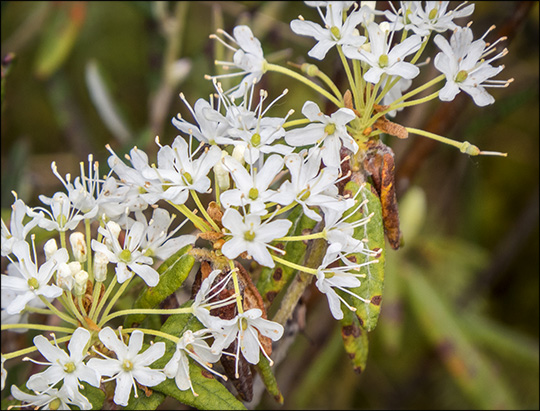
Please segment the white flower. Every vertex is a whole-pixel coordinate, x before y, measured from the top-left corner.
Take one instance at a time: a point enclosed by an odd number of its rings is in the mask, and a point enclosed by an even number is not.
[[[66,249],[63,248],[59,250],[47,261],[38,268],[35,254],[33,262],[31,258],[29,244],[24,241],[18,241],[13,246],[13,253],[19,262],[13,263],[13,271],[8,273],[9,275],[1,274],[1,286],[2,290],[11,290],[17,294],[13,301],[7,306],[6,311],[9,314],[18,314],[25,308],[26,304],[40,296],[47,298],[56,298],[62,294],[62,289],[54,285],[47,285],[57,269],[59,264],[66,263],[69,257]]]
[[[238,257],[238,255],[245,251],[260,264],[269,267],[274,267],[275,265],[268,248],[276,249],[267,243],[277,238],[282,237],[287,233],[292,223],[290,220],[281,220],[269,222],[268,220],[261,223],[261,217],[257,215],[249,214],[242,217],[238,211],[232,208],[228,208],[225,212],[222,218],[222,223],[225,228],[228,229],[232,238],[225,242],[221,249],[224,255],[231,259]]]
[[[481,106],[492,104],[495,100],[485,89],[485,87],[506,87],[512,80],[505,81],[488,79],[496,75],[505,67],[503,65],[496,67],[491,66],[491,62],[502,57],[508,53],[507,49],[486,60],[485,58],[494,50],[494,46],[503,38],[488,46],[483,39],[488,34],[489,30],[479,39],[473,42],[473,34],[471,28],[465,27],[454,31],[449,43],[442,35],[436,35],[434,41],[442,51],[435,56],[434,63],[435,67],[445,75],[447,81],[444,87],[440,90],[439,97],[442,101],[451,101],[462,90],[471,95],[476,105]]]
[[[214,284],[215,280],[223,271],[216,269],[211,272],[206,279],[203,280],[192,305],[193,315],[204,325],[209,328],[211,328],[213,323],[210,314],[210,310],[226,306],[235,303],[236,299],[236,294],[233,294],[221,300],[215,300],[226,287],[232,278],[232,270],[224,274],[223,278],[222,278]],[[213,332],[216,330],[210,330]]]
[[[93,157],[90,153],[88,157],[88,176],[86,175],[83,162],[80,163],[81,177],[77,176],[72,184],[71,181],[71,175],[67,173],[65,181],[57,170],[56,163],[52,162],[51,167],[54,174],[62,183],[66,189],[68,196],[74,207],[84,214],[84,218],[93,219],[98,213],[99,207],[99,203],[106,199],[102,196],[105,189],[104,180],[100,180],[99,167],[99,163],[93,161]]]
[[[152,258],[144,255],[143,251],[140,250],[140,245],[146,233],[147,226],[140,221],[136,221],[125,235],[123,247],[119,244],[118,234],[114,232],[114,222],[108,222],[105,228],[99,226],[98,231],[105,238],[105,244],[92,240],[91,246],[93,250],[104,254],[110,262],[117,264],[115,269],[117,277],[119,283],[122,283],[132,277],[130,270],[140,276],[148,286],[153,287],[157,285],[159,281],[159,275],[157,271],[149,265],[153,263]]]
[[[1,360],[1,390],[2,392],[5,387],[5,381],[7,377],[7,372],[4,367],[4,364],[6,360],[4,356],[2,355],[0,356]],[[3,322],[2,323],[3,325]]]
[[[283,183],[278,191],[284,196],[288,197],[292,194],[296,202],[302,205],[305,215],[310,218],[316,221],[321,221],[321,217],[313,210],[308,207],[313,206],[318,206],[324,208],[330,208],[344,211],[351,205],[339,198],[337,184],[340,172],[337,167],[325,167],[321,169],[321,158],[320,150],[313,150],[308,157],[306,161],[298,154],[294,153],[285,157],[285,163],[290,172],[291,180]],[[282,199],[278,196],[276,202]]]
[[[355,288],[362,285],[358,277],[365,277],[365,274],[354,273],[361,267],[369,264],[378,263],[378,260],[373,260],[360,264],[355,264],[341,254],[341,244],[336,243],[329,246],[316,275],[317,277],[316,285],[319,290],[326,295],[332,315],[335,319],[339,320],[343,318],[343,313],[341,309],[341,303],[345,304],[350,310],[355,311],[355,308],[349,305],[342,296],[337,293],[334,288],[349,294],[365,303],[371,302],[363,298],[349,290],[349,288]],[[339,266],[335,266],[335,262],[340,262],[344,265]]]
[[[328,2],[325,18],[321,13],[324,24],[324,28],[318,24],[300,19],[293,20],[290,24],[291,28],[296,34],[313,37],[319,42],[308,52],[309,56],[319,60],[324,59],[329,49],[335,45],[346,45],[356,49],[365,43],[366,37],[360,35],[355,27],[363,21],[368,10],[364,8],[357,11],[353,11],[343,22],[343,14],[344,10],[342,2]]]
[[[49,211],[42,207],[39,207],[28,209],[28,215],[34,218],[37,218],[39,227],[46,229],[48,231],[64,231],[73,230],[78,226],[79,222],[85,218],[84,215],[79,214],[79,212],[73,205],[71,201],[65,193],[61,192],[56,192],[51,199],[41,194],[39,197],[42,202],[50,207],[51,211]],[[36,212],[35,210],[44,211],[48,218],[40,212]]]
[[[12,209],[9,230],[2,218],[1,223],[1,256],[8,256],[12,251],[13,244],[17,241],[24,240],[31,229],[37,225],[38,219],[35,218],[23,225],[23,220],[27,213],[28,208],[21,199],[17,199],[12,206]]]
[[[200,193],[204,193],[208,191],[211,184],[210,180],[207,176],[210,170],[221,158],[221,151],[219,147],[213,146],[208,149],[201,146],[192,153],[190,148],[184,139],[179,136],[174,140],[172,146],[162,146],[157,155],[157,168],[148,169],[142,172],[144,177],[153,179],[158,178],[163,188],[162,198],[177,204],[183,204],[188,198],[189,194],[189,190],[194,190]],[[196,158],[194,158],[200,149],[204,151]]]
[[[114,218],[110,215],[118,216],[123,214],[127,204],[130,210],[137,209],[144,209],[146,205],[151,205],[158,201],[161,197],[163,190],[161,183],[156,176],[151,177],[143,176],[143,172],[150,170],[151,168],[148,163],[148,157],[146,153],[136,147],[130,150],[130,155],[126,156],[132,164],[132,167],[127,166],[116,154],[108,144],[106,148],[112,153],[108,160],[109,167],[119,176],[123,188],[118,190],[116,186],[112,187],[112,195],[110,195],[110,204],[106,203],[101,206],[113,207],[113,213],[108,209],[106,214],[109,218]]]
[[[336,8],[340,6],[343,11],[346,12],[350,7],[352,5],[356,2],[354,1],[304,1],[304,2],[307,6],[314,7],[326,7],[329,5],[331,5]]]
[[[206,100],[202,99],[197,100],[193,109],[182,94],[179,94],[190,111],[197,124],[195,125],[190,123],[185,120],[178,113],[177,117],[172,119],[172,122],[174,126],[187,135],[191,135],[199,141],[211,144],[223,144],[222,137],[229,125],[226,122],[215,120],[215,113],[216,111]]]
[[[225,116],[216,111],[206,113],[215,120],[228,124],[226,132],[219,140],[219,144],[230,144],[235,146],[235,151],[239,151],[238,147],[243,147],[244,160],[251,165],[258,161],[262,168],[263,154],[276,153],[284,155],[294,151],[291,147],[275,142],[286,134],[282,126],[294,110],[290,110],[284,118],[278,117],[264,117],[268,111],[277,101],[288,93],[287,89],[263,109],[263,104],[268,96],[268,92],[260,89],[259,96],[259,101],[256,107],[252,109],[254,85],[248,89],[241,103],[237,104],[224,95],[219,85],[215,84],[221,105],[226,109]]]
[[[68,344],[69,355],[56,344],[52,346],[51,342],[41,335],[36,336],[33,341],[35,345],[48,362],[43,362],[31,361],[44,365],[49,365],[49,368],[42,372],[31,376],[27,383],[27,387],[36,391],[42,387],[43,381],[48,385],[52,387],[63,380],[63,387],[66,391],[67,396],[72,399],[83,397],[88,402],[84,396],[80,395],[79,390],[81,386],[80,381],[84,381],[95,387],[100,387],[100,374],[92,367],[83,363],[83,361],[87,354],[87,345],[91,337],[90,332],[83,328],[78,327],[74,332]],[[84,409],[90,409],[90,407]]]
[[[11,386],[11,393],[14,398],[24,403],[24,407],[31,407],[36,410],[40,408],[44,410],[70,410],[69,405],[75,405],[82,409],[88,410],[92,408],[92,404],[82,394],[76,395],[77,399],[76,401],[72,401],[69,396],[67,391],[64,386],[59,389],[48,387],[46,383],[42,380],[39,380],[41,384],[37,384],[38,388],[34,390],[35,395],[24,392],[14,385]]]
[[[186,235],[178,236],[173,238],[174,234],[182,227],[186,220],[169,233],[167,232],[175,216],[170,216],[167,210],[160,208],[155,208],[152,217],[148,224],[146,233],[141,242],[140,247],[144,251],[144,255],[152,257],[155,256],[164,261],[182,248],[189,244],[194,244],[196,240],[196,236],[192,235]],[[146,219],[142,213],[136,213],[137,219],[146,225]]]
[[[250,214],[264,215],[268,213],[265,208],[266,203],[274,201],[276,191],[268,189],[274,179],[283,168],[284,162],[283,158],[278,155],[271,155],[264,163],[263,167],[259,170],[255,167],[250,167],[250,173],[236,160],[230,156],[225,157],[222,161],[225,169],[230,172],[236,184],[236,188],[225,191],[221,194],[220,199],[223,206],[227,208],[234,206],[244,206],[249,204],[249,208]]]
[[[114,402],[118,405],[127,406],[130,395],[133,387],[135,398],[138,397],[135,381],[144,386],[151,387],[156,385],[164,381],[166,377],[160,370],[152,369],[148,366],[164,355],[166,346],[164,342],[159,342],[152,345],[140,355],[139,352],[142,348],[144,333],[138,330],[133,331],[129,340],[129,346],[126,346],[123,340],[119,340],[115,333],[110,327],[106,327],[99,332],[99,337],[102,343],[110,350],[115,352],[117,359],[109,358],[98,352],[101,355],[107,359],[99,359],[93,358],[88,361],[88,365],[96,370],[103,376],[108,376],[112,379],[116,379],[116,387],[114,397]],[[119,336],[122,338],[121,331]]]
[[[469,5],[461,9],[467,2],[460,3],[454,10],[447,11],[449,1],[426,1],[423,6],[421,1],[401,1],[401,8],[399,12],[388,10],[384,13],[388,20],[395,23],[395,30],[399,30],[404,27],[407,30],[413,30],[416,34],[424,36],[429,34],[432,30],[440,33],[449,30],[453,30],[458,27],[453,21],[454,19],[469,16],[474,12],[474,4]]]
[[[420,71],[416,65],[404,61],[405,57],[417,51],[421,47],[422,41],[422,37],[418,35],[413,35],[391,48],[393,35],[388,36],[388,31],[383,30],[377,23],[372,22],[367,25],[371,51],[367,51],[362,48],[358,49],[353,47],[344,47],[344,52],[346,56],[352,59],[358,59],[368,64],[370,68],[364,75],[365,80],[374,84],[378,83],[383,73],[392,76],[396,75],[407,79],[411,79],[417,76]]]
[[[323,143],[322,154],[322,158],[326,166],[328,166],[340,168],[341,163],[340,150],[342,145],[355,154],[358,150],[358,145],[348,133],[345,125],[357,117],[352,110],[347,108],[342,108],[331,114],[331,116],[324,115],[317,104],[311,101],[306,101],[302,109],[302,113],[312,122],[305,127],[291,130],[287,132],[285,139],[288,144],[294,146],[301,146],[318,143],[318,145]]]
[[[250,28],[244,25],[240,25],[233,28],[233,36],[231,36],[223,30],[218,30],[218,33],[222,34],[230,41],[238,46],[238,50],[215,35],[211,35],[211,38],[217,39],[228,48],[234,51],[233,62],[221,61],[216,61],[215,63],[223,66],[227,69],[233,67],[241,69],[241,71],[228,74],[209,77],[213,79],[245,75],[239,84],[226,92],[234,98],[243,96],[247,88],[254,84],[258,83],[266,70],[266,62],[260,42],[253,34]]]
[[[211,364],[216,362],[221,358],[221,353],[213,353],[205,339],[212,336],[208,330],[204,329],[193,332],[187,329],[177,343],[175,352],[168,363],[164,367],[163,371],[168,378],[175,378],[176,386],[183,391],[190,388],[194,396],[198,396],[193,387],[189,373],[189,363],[188,356],[197,362],[207,370],[216,375],[220,376],[226,380],[228,378],[218,373],[211,368]]]
[[[212,317],[215,322],[213,329],[220,329],[219,333],[216,333],[214,343],[211,349],[215,352],[220,352],[231,344],[235,340],[237,341],[236,364],[236,375],[238,379],[238,362],[240,349],[246,361],[252,364],[256,364],[259,362],[260,350],[267,357],[271,364],[273,363],[259,341],[259,333],[275,341],[279,340],[283,336],[284,329],[281,324],[262,318],[262,311],[257,308],[252,308],[230,320],[223,320],[217,317]]]

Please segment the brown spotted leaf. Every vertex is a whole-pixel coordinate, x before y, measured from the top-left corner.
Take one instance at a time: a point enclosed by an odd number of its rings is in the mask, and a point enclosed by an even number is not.
[[[343,340],[345,350],[353,366],[355,372],[360,373],[364,371],[366,365],[368,353],[368,342],[367,331],[361,326],[358,318],[355,313],[349,310],[344,310],[344,318],[340,320],[341,328],[341,333]]]
[[[378,254],[375,256],[367,256],[361,253],[353,253],[351,257],[358,263],[365,263],[369,261],[378,260],[378,262],[369,264],[360,269],[360,274],[365,274],[365,278],[360,278],[361,285],[355,288],[351,288],[350,291],[368,301],[367,303],[348,294],[342,295],[356,310],[356,314],[362,327],[368,331],[373,330],[376,326],[381,308],[384,278],[385,243],[382,216],[381,203],[377,195],[373,193],[369,184],[359,187],[354,181],[350,181],[345,188],[345,192],[350,192],[353,197],[360,188],[361,191],[357,198],[360,202],[367,200],[366,204],[355,213],[349,217],[348,221],[355,221],[373,214],[369,222],[356,228],[353,236],[358,240],[367,239],[367,247]]]

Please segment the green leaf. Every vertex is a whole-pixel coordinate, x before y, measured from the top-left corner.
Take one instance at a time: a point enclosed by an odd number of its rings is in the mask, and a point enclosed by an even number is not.
[[[131,410],[155,410],[166,398],[165,394],[155,391],[153,391],[151,395],[147,397],[146,395],[140,395],[140,393],[136,399],[132,394],[129,401],[128,404],[124,409]]]
[[[367,248],[380,254],[377,258],[367,256],[361,253],[353,253],[357,263],[364,263],[377,259],[378,263],[369,264],[361,268],[361,272],[367,275],[361,281],[361,286],[349,289],[351,292],[369,301],[369,304],[348,294],[343,297],[357,310],[356,314],[363,328],[371,332],[377,325],[381,307],[384,279],[385,257],[385,243],[381,204],[377,195],[372,192],[370,184],[366,183],[361,189],[361,193],[357,197],[359,202],[367,200],[366,204],[349,217],[348,221],[356,221],[373,213],[369,222],[356,228],[354,234],[355,239],[367,239]],[[349,181],[344,190],[354,196],[360,188],[355,182]]]
[[[176,399],[182,403],[200,409],[210,409],[214,410],[221,409],[246,409],[243,404],[232,395],[220,382],[216,380],[212,374],[201,367],[194,361],[190,359],[190,376],[193,387],[198,396],[194,396],[191,390],[182,391],[178,389],[174,379],[168,379],[162,383],[152,388],[154,390]],[[164,324],[160,331],[177,336],[181,336],[185,330],[190,329],[195,331],[204,327],[192,314],[188,315],[171,315]],[[157,368],[164,367],[174,353],[176,346],[169,340],[156,338],[156,341],[164,341],[167,347],[165,356],[154,363]],[[185,303],[184,306],[188,306],[192,301]]]
[[[191,245],[187,245],[161,264],[157,271],[160,275],[159,283],[154,287],[147,288],[139,297],[135,302],[133,308],[146,309],[155,307],[178,289],[183,283],[187,277],[195,261],[193,257],[186,253],[191,249]],[[124,328],[131,328],[136,324],[140,324],[146,316],[145,314],[134,314],[126,317],[124,324]]]
[[[277,384],[277,381],[267,358],[262,355],[261,354],[259,362],[256,366],[256,368],[261,376],[262,379],[268,392],[279,404],[283,404],[284,400],[283,396]]]
[[[368,339],[367,332],[360,324],[358,317],[350,310],[344,310],[344,318],[340,320],[341,326],[341,333],[345,350],[353,365],[354,372],[360,373],[364,371],[365,369],[368,356]]]
[[[462,390],[478,408],[487,409],[516,409],[516,404],[512,394],[496,368],[486,358],[468,339],[459,320],[453,313],[447,302],[443,299],[422,275],[418,274],[416,269],[401,268],[406,278],[411,305],[426,335],[438,352],[443,362],[458,385]]]
[[[296,270],[288,266],[277,263],[274,268],[263,267],[259,279],[257,283],[257,287],[266,305],[269,306],[277,295],[288,282]],[[293,222],[288,234],[290,236],[297,236],[305,234],[306,230],[312,230],[316,222],[305,215],[301,206],[296,206],[289,215],[288,219]],[[290,241],[285,243],[276,243],[277,247],[283,246],[286,253],[283,258],[293,263],[300,264],[303,260],[307,245],[302,241]]]
[[[101,409],[105,400],[105,394],[102,390],[91,385],[85,382],[81,382],[85,388],[80,391],[89,401],[92,405],[92,409]]]

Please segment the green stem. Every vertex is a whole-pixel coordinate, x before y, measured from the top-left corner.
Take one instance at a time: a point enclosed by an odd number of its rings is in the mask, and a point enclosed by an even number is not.
[[[387,109],[379,112],[371,118],[367,127],[368,127],[375,123],[377,119],[394,110],[405,107],[421,104],[434,99],[438,97],[439,91],[431,94],[425,97],[415,100],[411,100],[400,104],[394,105],[395,103],[390,104]]]
[[[279,263],[290,267],[301,272],[308,273],[306,274],[316,275],[318,271],[315,269],[300,265],[291,262],[287,260],[281,258],[274,255],[272,255],[272,257],[275,261]]]
[[[92,298],[92,303],[89,315],[89,318],[93,319],[95,311],[98,305],[98,300],[101,290],[101,286],[104,284],[101,282],[95,281],[94,286]]]
[[[296,126],[306,124],[311,122],[311,120],[304,118],[305,119],[301,119],[293,120],[289,121],[283,124],[282,128],[287,128]]]
[[[167,202],[170,204],[183,214],[187,218],[194,224],[196,228],[203,232],[207,232],[211,230],[204,220],[197,216],[183,204],[177,205],[170,201]]]
[[[32,346],[27,348],[10,353],[2,354],[6,361],[7,360],[31,353],[37,350],[37,346]],[[71,335],[55,339],[58,344],[62,343],[71,339]]]
[[[221,232],[220,228],[219,227],[215,221],[210,217],[202,204],[195,190],[190,190],[190,192],[197,206],[205,218],[208,223],[213,227],[215,231],[220,232]]]
[[[353,69],[355,81],[359,92],[361,92],[360,95],[364,95],[365,82],[364,82],[362,74],[362,68],[361,64],[359,60],[353,60]],[[357,111],[362,112],[364,105],[364,101],[361,97],[359,101],[360,105],[356,107]]]
[[[39,297],[44,304],[59,317],[65,321],[72,324],[76,326],[78,326],[78,321],[66,314],[61,312],[48,301],[44,296],[40,295]]]
[[[409,92],[405,94],[401,97],[390,104],[394,105],[406,100],[426,89],[439,82],[445,79],[445,75],[441,74],[428,82]]]
[[[278,210],[277,212],[273,213],[269,213],[261,217],[261,220],[265,220],[273,216],[275,217],[276,216],[284,213],[288,211],[298,204],[295,200],[294,202]]]
[[[146,334],[153,335],[167,339],[177,344],[180,338],[163,332],[151,329],[139,328],[125,328],[127,329],[122,329],[123,332],[131,333],[136,330],[137,330],[141,331]]]
[[[460,142],[435,134],[427,131],[409,127],[406,127],[406,130],[410,133],[424,136],[446,144],[453,146],[457,148],[463,153],[473,156],[480,155],[488,155],[501,156],[506,157],[508,153],[503,153],[487,151],[481,151],[478,147],[473,145],[466,141],[464,142]]]
[[[20,329],[39,330],[44,331],[59,332],[72,334],[75,330],[75,328],[71,328],[56,326],[47,325],[31,324],[16,324],[1,324],[1,330]]]
[[[71,296],[71,293],[67,294],[69,295],[64,295],[61,297],[65,297],[65,300],[73,313],[81,324],[87,325],[87,324],[81,313],[75,305]]]
[[[316,91],[325,97],[332,102],[338,107],[342,107],[343,105],[338,99],[326,90],[321,87],[315,83],[311,80],[285,67],[269,63],[266,63],[265,67],[266,71],[272,71],[287,75],[303,83]]]
[[[348,62],[344,54],[340,45],[337,45],[337,49],[348,79],[351,91],[353,95],[354,101],[356,107],[360,107],[360,98],[357,86],[354,79]]]
[[[90,318],[94,323],[97,323],[97,317],[98,317],[101,310],[105,304],[108,299],[109,296],[112,292],[117,282],[117,278],[116,273],[115,275],[109,284],[103,296],[93,314]]]
[[[111,299],[108,305],[105,309],[102,315],[100,322],[98,324],[99,329],[100,327],[101,329],[105,322],[104,320],[108,315],[110,311],[116,302],[123,294],[125,290],[126,290],[134,275],[132,272],[132,276],[123,283],[119,288],[116,293]]]
[[[194,312],[190,306],[186,308],[168,309],[135,309],[121,310],[106,316],[100,321],[104,324],[113,319],[117,317],[125,315],[146,314],[163,314],[167,315],[182,314],[188,314]]]
[[[310,271],[316,271],[313,267],[319,267],[324,257],[328,243],[322,239],[317,239],[310,242],[307,250],[307,254],[303,263],[308,267],[297,266],[299,267],[299,272],[289,286],[282,300],[281,306],[273,318],[273,320],[285,326],[285,324],[292,314],[300,298],[309,284],[312,282],[313,275],[307,273],[306,267]]]
[[[231,270],[231,275],[233,280],[233,284],[236,296],[236,301],[237,305],[238,313],[241,314],[243,313],[243,309],[242,298],[240,291],[237,273],[237,271],[233,261],[229,259],[229,263]]]
[[[325,232],[319,232],[310,234],[306,235],[292,236],[287,236],[279,238],[274,239],[273,241],[282,241],[286,242],[291,241],[301,241],[319,238],[325,238],[326,234]]]

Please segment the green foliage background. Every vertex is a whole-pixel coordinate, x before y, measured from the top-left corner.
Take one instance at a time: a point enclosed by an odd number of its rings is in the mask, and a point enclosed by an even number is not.
[[[497,100],[494,105],[479,109],[467,98],[399,113],[395,121],[416,128],[444,126],[442,134],[460,141],[467,140],[484,150],[507,152],[509,157],[466,157],[453,148],[412,136],[406,140],[384,139],[396,154],[397,188],[405,245],[400,251],[387,251],[386,279],[379,326],[369,334],[370,346],[366,372],[355,374],[342,346],[338,323],[330,317],[324,296],[314,292],[306,301],[307,321],[282,363],[273,369],[287,408],[351,409],[356,408],[539,408],[538,166],[539,162],[538,59],[538,2],[477,2],[472,29],[477,39],[492,23],[498,26],[487,38],[494,42],[499,31],[511,33],[507,42],[510,53],[499,62],[507,66],[500,78],[516,78],[509,88],[490,90]],[[51,195],[62,187],[49,169],[51,161],[56,161],[60,172],[78,174],[79,164],[91,152],[107,172],[105,143],[122,153],[137,145],[155,159],[155,136],[168,145],[177,134],[169,119],[178,113],[188,119],[192,118],[177,94],[182,91],[191,103],[212,93],[212,85],[202,75],[217,73],[212,61],[225,51],[207,37],[219,27],[230,32],[236,24],[250,24],[271,62],[313,62],[344,86],[345,79],[335,52],[321,64],[306,56],[314,40],[294,35],[287,24],[300,13],[308,20],[319,21],[316,10],[297,2],[1,2],[1,55],[16,54],[4,82],[1,130],[1,213],[13,203],[12,189],[29,205],[39,205],[38,194]],[[278,74],[265,76],[261,85],[275,98],[285,87],[292,91],[272,111],[276,116],[296,107],[295,119],[307,98],[323,103],[313,92]],[[97,70],[121,125],[112,132],[92,99],[85,77],[88,70]],[[167,76],[168,63],[182,58],[190,67],[183,78]],[[280,408],[267,393],[259,403],[259,408]],[[162,407],[184,407],[170,399]],[[421,75],[433,78],[427,67]]]

